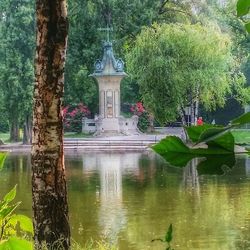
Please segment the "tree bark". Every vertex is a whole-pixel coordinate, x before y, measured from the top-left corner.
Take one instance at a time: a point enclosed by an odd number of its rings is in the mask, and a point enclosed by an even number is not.
[[[179,111],[180,117],[181,117],[182,125],[185,126],[190,125],[188,124],[187,123],[185,117],[185,110],[182,106]]]
[[[34,231],[35,249],[41,249],[43,243],[50,249],[70,249],[70,230],[68,218],[68,210],[63,148],[63,125],[61,108],[62,104],[64,77],[64,69],[66,53],[68,29],[67,9],[65,0],[36,0],[37,34],[36,60],[35,63],[35,80],[34,93],[33,116],[32,153],[32,194],[34,218],[33,217]]]
[[[13,142],[18,142],[20,140],[19,125],[18,120],[14,118],[11,121],[10,136],[10,141]]]
[[[31,144],[32,140],[32,130],[31,126],[32,127],[30,119],[30,118],[27,114],[23,127],[23,144]]]

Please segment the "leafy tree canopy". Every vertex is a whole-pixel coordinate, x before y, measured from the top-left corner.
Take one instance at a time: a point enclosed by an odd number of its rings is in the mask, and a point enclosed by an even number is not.
[[[226,95],[232,91],[232,87],[236,85],[243,92],[244,77],[239,71],[234,73],[234,58],[231,53],[232,42],[229,36],[222,33],[219,27],[215,25],[203,26],[199,24],[163,24],[161,25],[155,24],[150,28],[145,28],[137,38],[133,49],[129,51],[126,58],[129,68],[129,72],[133,72],[133,76],[138,81],[144,104],[149,110],[153,112],[156,118],[162,123],[176,119],[180,109],[190,105],[195,98],[208,109],[215,109],[217,105],[224,106]]]

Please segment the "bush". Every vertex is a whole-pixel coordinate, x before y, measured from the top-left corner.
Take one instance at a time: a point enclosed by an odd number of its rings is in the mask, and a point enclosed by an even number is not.
[[[87,106],[86,106],[82,103],[81,103],[77,105],[67,106],[64,108],[63,109],[64,128],[64,130],[67,132],[72,132],[81,133],[82,129],[82,119],[90,114],[90,112]]]

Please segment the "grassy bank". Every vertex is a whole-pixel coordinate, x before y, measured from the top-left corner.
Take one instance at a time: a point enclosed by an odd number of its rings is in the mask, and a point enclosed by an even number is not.
[[[236,129],[232,131],[232,133],[235,139],[235,142],[238,144],[247,145],[245,144],[250,144],[250,130],[248,129]]]
[[[0,133],[0,140],[4,141],[2,142],[7,142],[9,140],[10,136],[10,134],[8,133]]]

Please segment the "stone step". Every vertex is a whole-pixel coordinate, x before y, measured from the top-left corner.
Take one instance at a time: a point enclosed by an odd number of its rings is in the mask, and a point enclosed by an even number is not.
[[[70,142],[66,141],[65,143],[64,141],[64,146],[70,146],[75,145],[80,146],[84,146],[89,145],[87,146],[96,145],[105,146],[103,145],[111,146],[109,145],[116,146],[144,146],[151,145],[155,144],[155,142],[149,141],[136,141],[132,142],[128,141],[97,141],[99,142],[93,141],[79,141],[75,142],[75,141]]]
[[[64,149],[69,151],[74,150],[99,151],[97,150],[104,151],[126,151],[141,150],[145,150],[155,143],[152,141],[135,141],[137,140],[131,141],[103,141],[105,140],[99,141],[86,141],[80,140],[78,141],[65,141],[64,144]],[[13,144],[6,144],[0,146],[0,151],[25,151],[27,152],[31,150],[31,145]]]

